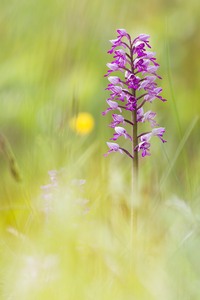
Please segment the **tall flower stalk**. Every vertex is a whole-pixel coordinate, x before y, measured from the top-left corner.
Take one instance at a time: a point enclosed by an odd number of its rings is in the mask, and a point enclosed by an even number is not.
[[[144,107],[146,103],[152,103],[156,98],[164,102],[167,101],[160,95],[162,88],[157,86],[156,80],[162,78],[156,73],[160,65],[156,62],[155,53],[150,51],[150,47],[149,40],[150,36],[146,34],[141,34],[132,40],[130,35],[123,29],[117,29],[118,34],[116,39],[110,41],[113,47],[107,52],[113,56],[113,61],[107,64],[108,70],[105,76],[110,81],[106,89],[111,93],[107,100],[108,108],[101,114],[105,115],[109,112],[113,112],[112,117],[112,121],[109,126],[114,129],[115,132],[111,140],[115,142],[106,142],[109,149],[105,156],[113,152],[119,152],[128,156],[133,162],[133,183],[136,191],[137,190],[138,168],[138,155],[140,152],[142,157],[150,155],[151,138],[156,136],[164,143],[163,135],[166,129],[159,126],[155,120],[156,113],[149,110],[145,111]],[[131,151],[122,147],[115,141],[122,137],[130,141],[131,145]],[[140,132],[140,125],[148,121],[150,125],[150,130],[146,132]],[[125,117],[125,111],[130,112],[129,117]],[[118,73],[113,76],[114,72]]]

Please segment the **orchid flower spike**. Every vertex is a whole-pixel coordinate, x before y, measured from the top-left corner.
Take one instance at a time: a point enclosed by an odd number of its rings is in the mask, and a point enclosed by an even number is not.
[[[131,152],[114,143],[107,143],[109,150],[105,156],[113,152],[118,152],[126,154],[132,159],[138,159],[138,153],[141,152],[141,157],[150,156],[150,141],[152,137],[156,136],[164,143],[163,135],[165,132],[165,128],[159,126],[155,119],[156,113],[149,110],[144,111],[146,103],[151,103],[157,99],[165,103],[166,99],[161,96],[162,88],[158,86],[156,81],[161,78],[157,73],[159,66],[156,60],[155,53],[151,51],[151,46],[149,42],[150,36],[147,34],[141,34],[133,40],[125,29],[117,29],[117,38],[110,41],[112,45],[108,53],[113,56],[113,60],[107,64],[108,70],[105,76],[108,78],[109,83],[106,89],[111,93],[107,100],[108,108],[101,114],[105,115],[109,112],[112,112],[112,121],[109,126],[114,129],[115,132],[111,140],[119,142],[123,138],[127,139],[131,144]],[[148,122],[150,126],[150,132],[140,133],[140,124]],[[129,118],[125,117],[124,111],[129,111]]]

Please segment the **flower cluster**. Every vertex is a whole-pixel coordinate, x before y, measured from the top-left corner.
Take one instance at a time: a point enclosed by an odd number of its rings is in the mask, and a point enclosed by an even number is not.
[[[112,152],[126,153],[129,157],[134,158],[135,154],[141,151],[142,157],[150,155],[150,141],[153,136],[157,136],[162,142],[167,142],[162,138],[165,131],[164,127],[157,127],[158,125],[155,120],[156,114],[150,110],[145,112],[144,109],[144,104],[148,102],[151,103],[156,99],[163,101],[167,101],[161,96],[162,88],[157,86],[156,79],[162,79],[157,73],[159,66],[160,65],[156,62],[155,53],[150,51],[149,35],[141,34],[136,38],[132,40],[129,34],[123,29],[117,30],[118,35],[116,39],[110,41],[113,47],[107,52],[113,56],[114,60],[110,63],[107,64],[109,69],[104,77],[108,77],[109,83],[106,89],[111,93],[107,100],[108,108],[101,114],[105,115],[110,111],[116,111],[112,115],[112,121],[109,126],[115,130],[114,136],[111,140],[115,141],[122,136],[126,139],[129,139],[133,145],[132,154],[115,143],[108,142],[109,151],[104,155],[106,156]],[[149,122],[152,129],[148,132],[138,134],[138,123]],[[131,127],[135,126],[137,130],[131,130],[133,133],[132,137],[124,127],[126,125],[131,126]],[[124,118],[123,111],[130,111],[130,120]],[[118,72],[116,76],[111,76],[113,72]],[[118,75],[122,72],[123,76]]]

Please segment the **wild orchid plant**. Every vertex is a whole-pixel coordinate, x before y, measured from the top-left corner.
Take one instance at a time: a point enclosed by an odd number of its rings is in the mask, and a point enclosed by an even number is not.
[[[110,96],[107,100],[108,108],[101,114],[105,115],[110,111],[118,110],[121,114],[112,114],[113,121],[108,125],[116,131],[111,139],[111,140],[115,141],[122,136],[126,139],[130,140],[132,144],[132,152],[130,153],[127,149],[123,148],[117,143],[107,142],[109,149],[105,156],[113,152],[117,152],[124,153],[133,160],[133,168],[137,177],[138,163],[138,153],[141,151],[142,158],[150,155],[150,141],[153,136],[157,136],[163,143],[167,142],[162,138],[166,128],[158,127],[156,120],[155,122],[156,113],[149,110],[145,112],[144,107],[145,103],[152,103],[156,98],[162,101],[167,101],[159,95],[163,89],[157,86],[156,79],[162,79],[156,72],[160,65],[156,62],[155,53],[147,50],[150,46],[149,41],[150,36],[146,34],[140,34],[136,39],[132,40],[130,35],[123,29],[117,29],[118,34],[117,39],[111,40],[112,46],[108,53],[113,55],[114,59],[112,62],[107,64],[109,70],[105,76],[108,77],[109,82],[107,89],[111,92]],[[139,127],[139,123],[149,122],[152,128],[150,131],[142,133],[138,133]],[[109,76],[114,72],[119,72],[123,73],[123,78],[118,76]],[[130,111],[130,118],[125,118],[122,113],[126,111]],[[125,125],[129,126],[131,134],[124,128]]]

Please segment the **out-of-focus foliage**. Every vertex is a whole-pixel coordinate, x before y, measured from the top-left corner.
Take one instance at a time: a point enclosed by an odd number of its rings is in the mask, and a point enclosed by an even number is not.
[[[199,201],[200,194],[199,183],[200,153],[199,124],[200,105],[199,98],[200,64],[199,56],[200,40],[198,32],[200,23],[200,8],[198,0],[149,1],[65,0],[0,0],[0,196],[1,265],[0,280],[0,299],[6,299],[134,299],[199,299],[198,283],[199,273],[198,253]],[[150,34],[153,49],[157,54],[162,79],[163,95],[168,101],[164,106],[154,102],[162,125],[166,127],[168,143],[161,148],[158,142],[153,145],[151,157],[140,161],[141,202],[138,212],[140,223],[137,236],[134,241],[137,249],[133,254],[130,248],[130,187],[131,165],[129,159],[117,154],[104,159],[103,154],[107,151],[105,143],[111,135],[105,119],[100,115],[106,106],[107,93],[105,89],[107,82],[103,76],[107,69],[105,65],[110,58],[106,51],[110,48],[109,40],[115,38],[117,28],[125,28],[133,36],[143,32]],[[61,170],[62,184],[52,192],[53,205],[49,220],[45,219],[43,207],[45,203],[43,192],[40,187],[48,181],[48,171],[54,169]],[[86,112],[94,118],[93,130],[83,135],[69,126],[81,112]],[[83,196],[71,182],[81,178],[86,179]]]
[[[164,109],[158,103],[153,105],[157,106],[162,124],[164,123],[168,133],[167,155],[170,160],[195,116],[200,112],[198,85],[200,78],[199,53],[200,41],[198,34],[200,10],[198,0],[186,1],[160,1],[156,0],[139,2],[140,1],[80,1],[44,1],[22,1],[10,0],[9,4],[5,1],[1,1],[0,26],[1,49],[0,54],[0,126],[2,133],[6,135],[12,146],[28,181],[39,178],[38,174],[44,174],[54,159],[53,166],[65,164],[68,148],[75,136],[69,129],[69,119],[74,116],[80,111],[90,112],[95,117],[95,131],[87,137],[87,141],[80,140],[84,143],[83,149],[87,147],[88,143],[98,142],[105,152],[104,142],[109,136],[109,129],[105,132],[106,125],[102,119],[100,113],[105,107],[106,91],[104,91],[106,80],[103,76],[106,71],[106,63],[110,58],[106,52],[110,45],[108,40],[115,37],[115,29],[120,28],[126,28],[133,36],[143,32],[150,33],[153,50],[157,52],[158,60],[161,66],[162,83],[164,95],[169,100]],[[198,124],[196,124],[184,146],[184,152],[177,158],[176,165],[178,174],[171,175],[172,184],[177,176],[181,185],[189,184],[184,174],[198,171],[199,161],[199,155]],[[168,161],[159,154],[160,160],[158,164],[163,168],[168,167]],[[6,169],[5,162],[1,159],[1,177],[5,176]],[[151,158],[151,163],[156,164],[158,160],[157,156]]]

